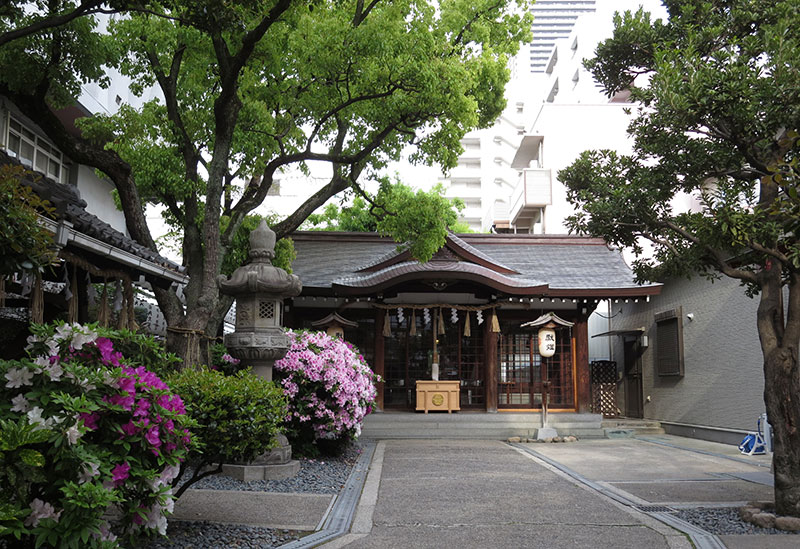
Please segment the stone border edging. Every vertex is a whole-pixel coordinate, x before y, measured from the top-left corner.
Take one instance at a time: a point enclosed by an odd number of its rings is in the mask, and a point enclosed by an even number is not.
[[[365,442],[363,452],[354,466],[341,492],[336,496],[329,510],[320,522],[321,529],[300,539],[281,546],[281,549],[303,549],[312,548],[332,540],[347,533],[351,525],[355,512],[370,466],[376,446],[376,442]]]
[[[641,441],[673,448],[721,458],[764,468],[770,468],[770,466],[768,465],[738,457],[704,450],[690,448],[673,444],[667,442],[649,438],[649,437],[640,435],[632,438]]]
[[[582,484],[617,502],[638,512],[643,513],[687,535],[697,549],[726,549],[719,537],[670,514],[662,512],[649,512],[642,510],[640,504],[608,489],[558,462],[520,443],[508,444],[525,452],[560,471],[578,483]]]

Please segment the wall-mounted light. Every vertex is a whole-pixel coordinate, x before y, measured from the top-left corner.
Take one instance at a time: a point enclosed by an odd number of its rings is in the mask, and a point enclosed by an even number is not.
[[[694,314],[692,313],[687,313],[686,316],[689,321],[693,321],[694,317]]]

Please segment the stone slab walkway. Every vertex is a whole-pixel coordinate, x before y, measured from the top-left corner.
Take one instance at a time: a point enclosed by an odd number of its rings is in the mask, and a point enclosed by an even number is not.
[[[632,510],[569,480],[563,475],[539,464],[523,452],[499,441],[407,440],[380,442],[377,449],[351,534],[327,544],[327,548],[343,547],[360,548],[457,547],[461,549],[494,547],[511,548],[548,548],[645,547],[649,549],[690,547],[688,540],[681,534],[646,515]],[[380,469],[378,480],[372,476],[377,465]]]

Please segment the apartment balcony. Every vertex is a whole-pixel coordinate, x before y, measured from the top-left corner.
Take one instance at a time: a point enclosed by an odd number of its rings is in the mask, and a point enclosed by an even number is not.
[[[543,207],[552,204],[552,188],[551,169],[546,169],[529,168],[522,170],[518,183],[511,196],[509,214],[511,224],[517,224],[522,220],[537,217]]]

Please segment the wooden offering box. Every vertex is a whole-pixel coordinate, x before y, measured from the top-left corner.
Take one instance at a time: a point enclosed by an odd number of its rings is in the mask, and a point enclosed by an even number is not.
[[[460,410],[460,381],[456,380],[441,381],[429,380],[416,380],[416,411],[424,410],[427,415],[429,410],[438,411],[446,411],[449,413]]]

